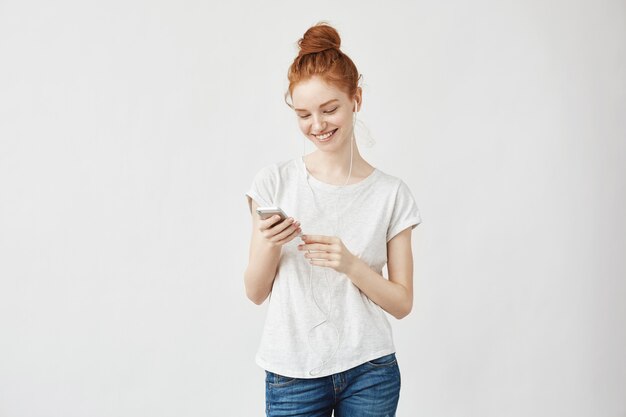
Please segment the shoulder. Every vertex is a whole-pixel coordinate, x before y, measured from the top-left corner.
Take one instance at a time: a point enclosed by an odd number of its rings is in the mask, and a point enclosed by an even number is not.
[[[297,159],[286,159],[282,160],[262,166],[257,172],[262,173],[260,172],[267,173],[273,172],[276,173],[282,173],[288,170],[293,170],[291,169],[297,168]]]
[[[274,164],[276,171],[281,177],[290,177],[299,167],[297,158],[288,159],[279,161]]]
[[[272,163],[263,166],[258,169],[255,175],[256,176],[258,177],[270,175],[271,173],[276,172],[277,165],[276,163]]]
[[[288,179],[295,178],[295,170],[298,168],[296,159],[292,159],[288,160],[283,160],[265,165],[258,169],[254,177],[254,181],[263,183],[276,184],[283,182]]]
[[[379,168],[377,168],[378,175],[376,183],[382,189],[384,189],[390,192],[396,193],[404,188],[408,188],[405,182],[400,178],[384,171]]]
[[[404,180],[397,176],[389,174],[379,169],[378,171],[377,186],[379,196],[389,202],[396,206],[404,207],[404,206],[416,204],[413,193],[410,188]]]

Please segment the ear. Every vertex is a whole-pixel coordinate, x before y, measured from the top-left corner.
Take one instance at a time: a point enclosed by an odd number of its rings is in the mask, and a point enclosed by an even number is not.
[[[356,109],[353,108],[353,111],[360,111],[361,106],[362,102],[362,89],[361,87],[357,87],[357,91],[354,98],[354,101],[356,101]]]

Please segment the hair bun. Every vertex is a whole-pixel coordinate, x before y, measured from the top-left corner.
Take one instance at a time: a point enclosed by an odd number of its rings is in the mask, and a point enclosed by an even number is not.
[[[300,49],[300,56],[314,53],[318,53],[330,49],[334,49],[339,50],[341,43],[340,36],[336,30],[325,22],[320,22],[309,28],[305,33],[303,37],[298,42]]]

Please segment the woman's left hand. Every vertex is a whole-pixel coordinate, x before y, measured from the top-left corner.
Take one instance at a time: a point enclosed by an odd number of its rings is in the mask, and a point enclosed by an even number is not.
[[[312,235],[302,235],[301,238],[306,243],[298,245],[298,250],[305,251],[304,257],[309,259],[310,263],[313,265],[328,267],[332,268],[341,273],[348,274],[358,259],[358,258],[347,249],[340,238],[334,236]],[[307,252],[309,251],[320,251],[318,252]]]

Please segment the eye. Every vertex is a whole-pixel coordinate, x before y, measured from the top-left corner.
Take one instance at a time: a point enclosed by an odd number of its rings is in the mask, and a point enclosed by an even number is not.
[[[326,114],[332,114],[337,110],[339,106],[336,107],[330,110],[326,111],[323,112]],[[305,119],[311,116],[309,115],[298,115],[298,117],[302,119]]]

